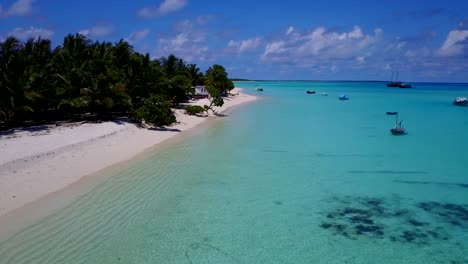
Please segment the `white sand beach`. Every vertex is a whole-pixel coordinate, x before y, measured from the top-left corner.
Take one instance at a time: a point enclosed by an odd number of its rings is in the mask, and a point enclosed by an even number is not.
[[[73,123],[57,126],[51,126],[40,129],[17,130],[13,132],[0,135],[0,216],[4,215],[27,204],[66,187],[84,177],[121,162],[128,160],[147,149],[153,146],[192,128],[206,120],[218,117],[202,117],[186,115],[184,110],[178,109],[174,111],[178,122],[166,130],[152,130],[140,127],[132,123],[119,121],[98,123]],[[255,96],[244,94],[238,87],[231,92],[240,94],[226,98],[223,107],[216,108],[217,112],[223,112],[234,106],[257,99]],[[209,104],[207,98],[189,103],[199,105]]]

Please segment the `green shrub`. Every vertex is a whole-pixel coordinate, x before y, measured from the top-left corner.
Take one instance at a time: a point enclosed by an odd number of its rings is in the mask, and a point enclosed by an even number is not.
[[[185,109],[187,114],[192,115],[196,115],[201,113],[205,111],[205,110],[202,106],[194,105],[192,106],[187,106]]]
[[[171,103],[165,100],[159,96],[152,96],[145,101],[142,107],[137,110],[135,114],[136,119],[140,122],[145,121],[145,123],[150,124],[156,126],[166,126],[176,122],[176,118],[170,107]]]

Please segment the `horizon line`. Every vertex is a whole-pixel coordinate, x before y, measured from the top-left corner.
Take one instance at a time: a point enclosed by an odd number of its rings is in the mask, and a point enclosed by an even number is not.
[[[232,80],[238,82],[268,82],[266,81],[275,82],[390,82],[386,80],[313,80],[299,79],[295,80],[289,79],[290,80],[272,79],[253,79],[233,78],[229,78]],[[415,81],[413,82],[405,82],[408,83],[420,83],[424,84],[435,83],[458,84],[467,84],[468,86],[468,81],[466,82],[459,82],[437,81]]]

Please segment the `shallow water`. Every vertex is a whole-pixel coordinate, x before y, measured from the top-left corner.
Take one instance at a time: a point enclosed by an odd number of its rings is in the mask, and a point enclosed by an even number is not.
[[[236,85],[253,94],[253,88],[263,87],[262,100],[246,105],[178,140],[169,147],[160,148],[125,167],[64,208],[33,224],[0,244],[0,263],[317,263],[468,263],[468,175],[464,172],[468,159],[467,151],[468,107],[455,107],[451,102],[455,97],[468,95],[468,86],[448,84],[415,84],[413,89],[392,89],[379,82],[241,82]],[[388,130],[395,124],[395,116],[387,116],[386,111],[398,111],[408,132],[405,136],[392,136]],[[339,94],[348,94],[350,101],[338,101]],[[317,94],[306,94],[306,90],[316,90]]]

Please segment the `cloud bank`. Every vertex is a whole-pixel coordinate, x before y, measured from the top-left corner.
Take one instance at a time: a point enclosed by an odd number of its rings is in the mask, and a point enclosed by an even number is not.
[[[43,28],[37,28],[32,26],[28,28],[19,27],[15,28],[6,35],[11,36],[13,36],[23,41],[27,40],[31,38],[39,38],[39,37],[48,39],[52,37],[55,33],[51,30]]]
[[[79,33],[85,36],[94,37],[104,37],[109,35],[113,33],[114,29],[114,27],[110,24],[99,24],[101,25],[96,25],[90,28],[80,30]]]
[[[145,7],[139,10],[138,12],[138,16],[142,17],[149,18],[157,16],[164,16],[170,13],[176,12],[177,11],[181,9],[185,6],[187,5],[187,0],[166,0],[161,3],[159,7]]]
[[[381,41],[383,32],[381,28],[376,28],[372,34],[365,34],[359,26],[355,26],[350,32],[340,32],[328,30],[324,27],[318,27],[310,31],[303,32],[297,31],[293,26],[289,27],[284,35],[267,43],[261,58],[264,62],[290,63],[307,64],[327,60],[338,60],[359,58],[356,60],[362,63],[365,57],[371,53],[377,44]]]
[[[0,4],[0,18],[4,17],[19,16],[25,16],[31,14],[33,10],[32,5],[35,0],[19,0],[15,2],[10,6],[10,7],[4,10]]]
[[[138,42],[144,39],[150,34],[151,30],[149,29],[145,29],[141,30],[133,32],[126,38],[124,39],[127,41],[131,44]]]

